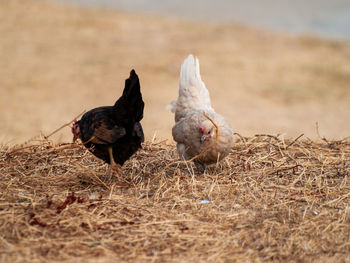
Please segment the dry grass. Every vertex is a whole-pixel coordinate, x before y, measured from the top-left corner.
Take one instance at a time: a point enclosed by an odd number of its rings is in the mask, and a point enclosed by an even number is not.
[[[2,146],[0,152],[1,193],[0,198],[0,262],[40,262],[57,261],[80,262],[185,262],[258,262],[274,261],[295,262],[350,262],[350,141],[312,141],[303,137],[293,140],[267,135],[260,135],[249,138],[237,137],[232,153],[222,163],[210,168],[205,174],[200,174],[191,163],[174,163],[177,159],[174,145],[161,141],[147,141],[136,155],[124,165],[122,178],[118,179],[105,177],[107,166],[93,156],[81,145],[67,144],[55,144],[46,140],[32,141],[30,145],[12,147]],[[106,187],[96,179],[95,175],[101,178]]]

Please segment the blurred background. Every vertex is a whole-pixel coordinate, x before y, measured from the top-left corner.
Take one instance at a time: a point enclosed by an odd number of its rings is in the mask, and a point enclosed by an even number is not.
[[[330,1],[326,0],[291,1],[283,0],[217,0],[172,1],[148,0],[9,0],[0,2],[0,143],[21,143],[41,133],[46,135],[70,120],[84,110],[103,105],[112,105],[121,94],[125,80],[133,67],[139,75],[143,96],[146,104],[144,118],[142,122],[147,138],[157,137],[171,140],[171,128],[173,124],[173,114],[165,110],[166,105],[177,97],[179,70],[184,58],[191,53],[199,57],[202,78],[210,92],[214,109],[228,118],[236,132],[244,136],[251,136],[255,134],[283,134],[287,137],[294,137],[304,133],[307,138],[317,138],[316,125],[317,121],[320,135],[330,139],[340,139],[350,135],[350,2],[343,0]],[[67,127],[53,136],[54,141],[64,142],[71,141],[71,130]]]
[[[229,23],[234,22],[268,29],[278,31],[285,31],[295,33],[305,33],[316,34],[328,38],[346,39],[350,41],[350,4],[348,0],[335,0],[331,1],[327,0],[296,0],[292,1],[286,0],[248,0],[244,1],[238,0],[193,0],[189,1],[179,0],[177,1],[167,0],[62,0],[53,0],[69,4],[73,4],[84,7],[93,7],[112,8],[124,11],[142,13],[146,14],[167,16],[195,21],[208,21],[218,23]]]

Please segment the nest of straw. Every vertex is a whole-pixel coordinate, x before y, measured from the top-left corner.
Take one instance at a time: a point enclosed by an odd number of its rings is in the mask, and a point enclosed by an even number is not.
[[[208,168],[205,173],[199,172],[191,162],[178,162],[175,146],[166,142],[146,141],[141,149],[124,165],[122,174],[119,179],[106,176],[108,168],[106,164],[97,159],[81,145],[71,144],[53,144],[50,140],[41,139],[23,147],[1,146],[0,153],[1,194],[0,205],[0,262],[46,262],[51,261],[92,262],[115,261],[162,262],[201,261],[236,262],[245,261],[258,262],[273,261],[298,262],[302,261],[343,262],[350,260],[350,143],[346,141],[312,141],[307,139],[287,140],[269,135],[261,135],[250,138],[238,137],[230,155],[220,163]]]

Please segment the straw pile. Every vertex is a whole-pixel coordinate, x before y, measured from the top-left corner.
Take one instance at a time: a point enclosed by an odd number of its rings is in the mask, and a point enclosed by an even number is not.
[[[201,174],[192,163],[178,161],[175,146],[164,141],[147,141],[141,150],[126,163],[119,179],[106,176],[108,167],[89,153],[82,145],[68,144],[56,145],[47,140],[41,139],[28,145],[15,147],[1,146],[0,153],[1,192],[0,215],[0,262],[39,262],[58,261],[81,262],[149,262],[260,262],[273,261],[296,262],[350,262],[350,141],[329,141],[324,140],[314,141],[303,138],[291,140],[269,135],[258,135],[250,138],[237,137],[232,153],[221,163]]]

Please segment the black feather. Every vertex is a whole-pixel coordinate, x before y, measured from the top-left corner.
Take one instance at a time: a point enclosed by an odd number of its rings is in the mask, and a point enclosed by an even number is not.
[[[142,127],[140,123],[143,117],[144,104],[141,93],[139,80],[137,75],[133,69],[129,77],[125,82],[125,87],[122,96],[117,100],[113,106],[105,106],[96,108],[89,111],[82,116],[81,120],[76,123],[79,125],[81,139],[85,146],[97,157],[103,160],[107,163],[110,163],[108,148],[112,146],[113,152],[113,157],[116,163],[123,165],[125,161],[129,159],[141,146],[141,144],[144,140],[144,136]]]

